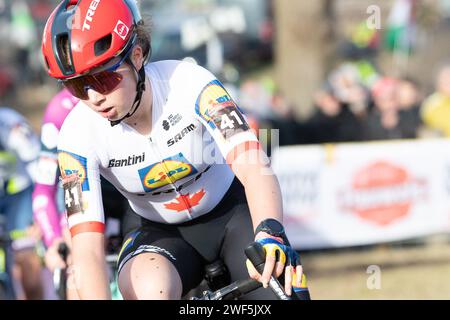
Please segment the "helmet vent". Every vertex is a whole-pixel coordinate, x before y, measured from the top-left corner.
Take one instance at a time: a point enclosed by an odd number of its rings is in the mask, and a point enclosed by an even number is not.
[[[67,4],[66,5],[66,11],[72,10],[74,7],[78,6],[79,0],[69,0]]]
[[[101,55],[110,49],[112,42],[112,34],[110,34],[102,38],[97,41],[96,42],[94,46],[94,51],[96,56],[100,56]]]
[[[65,72],[63,73],[72,73],[74,72],[72,59],[71,58],[69,44],[69,38],[67,33],[65,33],[58,36],[57,43],[58,54],[60,62],[63,67]]]
[[[45,65],[48,71],[50,68],[49,63],[47,58],[45,55],[44,58]]]

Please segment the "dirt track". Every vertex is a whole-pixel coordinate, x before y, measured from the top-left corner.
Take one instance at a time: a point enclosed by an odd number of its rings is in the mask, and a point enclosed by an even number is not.
[[[427,244],[411,246],[381,246],[369,249],[349,250],[320,253],[303,253],[303,264],[306,268],[312,299],[450,299],[450,244],[447,237],[438,237],[433,241],[429,240]],[[380,289],[369,289],[368,284],[372,287],[377,284],[373,277],[373,273],[367,273],[369,265],[379,267],[380,273]]]

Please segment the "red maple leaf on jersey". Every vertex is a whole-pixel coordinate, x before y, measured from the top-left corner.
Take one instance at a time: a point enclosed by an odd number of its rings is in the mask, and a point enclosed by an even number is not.
[[[175,202],[172,202],[164,205],[166,209],[173,210],[179,212],[186,210],[188,210],[195,206],[199,204],[199,203],[206,193],[203,189],[191,196],[190,197],[188,192],[186,195],[184,195],[178,196],[175,200]]]

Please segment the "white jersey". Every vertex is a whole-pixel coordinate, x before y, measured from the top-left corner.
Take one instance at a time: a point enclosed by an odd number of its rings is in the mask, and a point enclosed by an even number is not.
[[[58,141],[59,164],[63,177],[76,173],[81,186],[80,191],[69,189],[65,191],[68,220],[72,235],[86,231],[103,232],[104,218],[100,186],[100,175],[104,176],[128,199],[133,210],[141,216],[149,220],[170,224],[182,223],[208,213],[220,202],[234,179],[234,174],[229,165],[241,152],[259,147],[258,140],[247,124],[243,115],[221,84],[210,72],[199,66],[190,63],[177,61],[160,61],[146,66],[146,73],[150,80],[153,98],[152,113],[152,130],[149,136],[141,135],[130,126],[123,122],[113,127],[81,101],[67,117],[62,127]]]

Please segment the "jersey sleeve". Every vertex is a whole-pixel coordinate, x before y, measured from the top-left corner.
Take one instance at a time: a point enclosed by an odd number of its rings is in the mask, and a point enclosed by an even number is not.
[[[52,187],[54,192],[53,197],[56,193],[56,187],[58,183],[58,162],[57,145],[59,133],[59,130],[55,124],[51,122],[45,122],[41,128],[40,152],[38,161],[37,162],[36,186],[42,185],[43,186]]]
[[[38,224],[42,232],[45,245],[50,246],[54,239],[61,236],[60,219],[56,200],[58,181],[57,142],[59,131],[56,129],[52,132],[44,128],[49,128],[51,124],[47,123],[42,127],[41,134],[41,150],[37,167],[36,181],[32,196],[33,202],[33,215],[34,219]],[[54,141],[50,147],[48,143],[43,143],[50,140]]]
[[[64,185],[64,200],[69,229],[72,237],[79,233],[88,232],[95,232],[104,233],[105,223],[101,193],[99,166],[99,161],[94,146],[88,138],[88,133],[84,132],[80,132],[79,124],[72,125],[78,120],[71,119],[68,123],[63,126],[60,133],[58,141],[58,162],[62,179],[70,179],[71,181]]]
[[[33,215],[34,219],[38,224],[42,232],[45,245],[50,246],[54,239],[61,236],[60,218],[58,208],[56,201],[59,171],[58,171],[57,148],[57,143],[59,131],[55,124],[51,122],[47,122],[42,126],[41,133],[41,150],[38,165],[35,187],[33,191]]]
[[[256,136],[249,125],[246,117],[240,108],[234,101],[221,82],[214,77],[210,72],[200,67],[197,67],[198,73],[201,80],[198,84],[198,95],[195,102],[195,115],[206,128],[213,138],[218,146],[222,155],[230,166],[236,158],[241,154],[249,150],[255,149],[260,150],[260,145]]]
[[[59,132],[65,118],[78,102],[65,88],[48,103],[43,118],[43,124],[41,128],[41,146],[38,164],[35,187],[33,193],[33,215],[34,219],[38,224],[42,232],[44,242],[47,247],[51,245],[54,240],[62,235],[61,220],[65,219],[64,215],[60,214],[60,209],[57,202],[59,177],[57,147]]]

